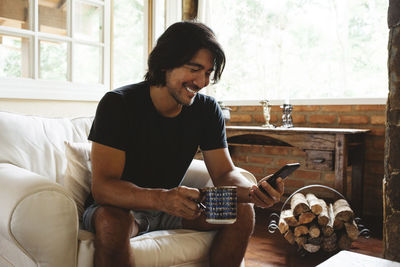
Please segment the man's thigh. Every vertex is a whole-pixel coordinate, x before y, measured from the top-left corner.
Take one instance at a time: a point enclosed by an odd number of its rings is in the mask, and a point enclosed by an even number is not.
[[[131,211],[136,221],[140,226],[140,230],[139,235],[142,234],[153,231],[161,230],[180,229],[182,228],[182,218],[175,216],[169,214],[164,212],[152,210],[144,210],[140,211]]]
[[[171,215],[160,211],[150,210],[146,210],[136,211],[123,209],[111,206],[104,206],[94,203],[84,211],[82,223],[82,229],[95,233],[96,231],[96,221],[104,221],[112,223],[115,219],[119,225],[118,220],[122,219],[124,224],[125,222],[129,222],[131,236],[140,235],[152,231],[161,230],[178,229],[182,228],[182,218]]]
[[[234,226],[238,226],[253,225],[254,223],[254,214],[253,205],[246,203],[238,203],[237,208],[237,219],[235,223],[231,224],[212,224],[207,222],[204,212],[197,218],[193,220],[189,220],[183,219],[182,222],[183,228],[203,231],[216,230],[226,227]]]
[[[193,220],[182,219],[182,224],[183,228],[188,229],[204,231],[208,231],[215,230],[222,228],[224,226],[221,224],[211,224],[207,222],[206,221],[206,217],[204,213],[202,213],[199,217]]]

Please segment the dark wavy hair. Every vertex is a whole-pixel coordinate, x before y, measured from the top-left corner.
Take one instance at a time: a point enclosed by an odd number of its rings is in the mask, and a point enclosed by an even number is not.
[[[210,51],[214,58],[214,74],[212,79],[212,83],[216,83],[220,78],[224,69],[226,60],[224,52],[221,46],[217,41],[214,33],[210,28],[203,24],[198,22],[179,22],[172,25],[160,36],[155,47],[150,54],[148,61],[148,71],[143,78],[151,84],[149,85],[164,86],[166,83],[166,71],[179,67],[189,62],[200,49],[204,48]]]

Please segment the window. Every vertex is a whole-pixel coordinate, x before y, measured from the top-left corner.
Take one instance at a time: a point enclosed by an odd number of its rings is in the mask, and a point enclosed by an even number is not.
[[[114,24],[113,57],[113,84],[112,89],[128,84],[142,81],[147,68],[147,57],[150,51],[155,45],[158,38],[170,24],[181,20],[182,12],[181,0],[154,0],[150,1],[142,0],[116,0],[114,3]],[[149,12],[152,15],[148,17]],[[150,24],[146,23],[150,20]]]
[[[0,97],[5,98],[49,99],[72,100],[99,100],[105,92],[123,85],[143,80],[147,65],[147,55],[158,38],[169,25],[181,19],[181,0],[117,0],[113,1],[95,0],[0,0]],[[111,24],[112,19],[114,26],[111,33]],[[113,4],[113,14],[111,14],[111,4]],[[113,36],[113,45],[110,44]]]
[[[388,30],[386,21],[388,4],[388,0],[332,0],[328,1],[312,0],[285,0],[275,1],[253,0],[221,0],[217,1],[201,0],[199,7],[199,18],[214,30],[226,53],[227,65],[221,80],[217,85],[208,88],[208,92],[220,100],[247,100],[264,99],[277,100],[279,104],[286,99],[302,99],[309,103],[317,99],[316,103],[322,103],[324,99],[335,99],[335,103],[339,103],[338,99],[353,99],[358,98],[385,99],[388,93],[387,70],[387,52]]]
[[[112,89],[129,83],[141,81],[144,74],[147,51],[147,38],[145,21],[146,15],[146,1],[140,0],[119,0],[114,2],[114,17],[113,61],[113,87]]]
[[[110,1],[94,0],[0,0],[0,97],[76,100],[96,100],[109,89],[110,55]]]

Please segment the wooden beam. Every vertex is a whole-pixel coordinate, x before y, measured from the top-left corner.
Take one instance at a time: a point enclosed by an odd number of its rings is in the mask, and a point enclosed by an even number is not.
[[[39,24],[40,26],[44,26],[61,29],[66,29],[66,23],[67,23],[66,19],[67,15],[66,12],[60,9],[51,8],[43,6],[39,6]]]
[[[153,48],[152,38],[153,34],[153,0],[148,0],[148,34],[147,38],[148,44],[148,54],[149,56]]]
[[[25,28],[26,29],[28,27],[23,27],[23,25],[27,25],[28,24],[22,21],[10,19],[0,17],[0,25],[3,26],[11,27],[21,29],[21,28]]]
[[[197,15],[198,5],[198,0],[182,0],[182,19],[185,20],[192,20],[196,19]]]
[[[5,21],[1,25],[20,28],[22,27],[21,23],[27,23],[28,17],[28,1],[2,0],[0,2],[0,19]],[[66,30],[66,12],[61,9],[49,7],[47,6],[39,5],[39,22],[41,26],[43,26]],[[57,4],[61,4],[60,3],[66,0],[62,0]]]
[[[64,8],[66,4],[66,0],[59,0],[58,5],[57,3],[57,8],[60,9],[64,9]]]
[[[10,19],[22,22],[26,22],[28,17],[28,11],[29,5],[28,1],[3,0],[1,0],[0,3],[0,17],[6,19]]]

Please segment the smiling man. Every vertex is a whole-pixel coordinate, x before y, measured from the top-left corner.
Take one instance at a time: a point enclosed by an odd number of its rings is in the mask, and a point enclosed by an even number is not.
[[[220,79],[225,63],[225,56],[211,29],[201,23],[181,22],[169,27],[159,39],[148,60],[148,71],[143,82],[123,87],[107,93],[99,103],[89,137],[92,142],[92,193],[86,202],[86,209],[83,216],[83,225],[85,229],[96,233],[95,240],[95,266],[133,266],[134,262],[129,241],[131,237],[153,230],[185,228],[203,230],[218,230],[213,242],[210,253],[210,266],[238,266],[243,258],[254,224],[254,215],[253,204],[263,207],[269,207],[278,202],[283,192],[283,182],[279,180],[276,190],[266,183],[263,185],[269,196],[265,195],[254,185],[249,182],[236,171],[227,148],[224,120],[220,109],[214,99],[198,92],[211,82],[216,82]],[[207,223],[196,202],[201,197],[198,189],[179,186],[199,146],[206,165],[215,186],[236,184],[238,199],[237,221],[233,224],[225,225],[213,225]]]

